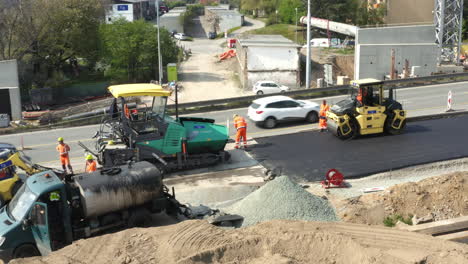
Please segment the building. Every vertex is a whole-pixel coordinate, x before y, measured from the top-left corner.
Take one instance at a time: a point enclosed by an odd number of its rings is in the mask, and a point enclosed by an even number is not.
[[[237,11],[233,10],[229,10],[222,7],[205,7],[205,13],[207,20],[211,23],[213,30],[220,33],[225,32],[233,28],[240,27],[244,24],[244,16]]]
[[[300,61],[299,52],[300,46],[288,39],[280,35],[248,35],[246,38],[238,39],[236,45],[237,57],[239,64],[239,74],[241,83],[244,89],[249,90],[257,81],[268,80],[274,81],[292,88],[300,86]]]
[[[183,33],[184,31],[183,21],[181,19],[181,15],[186,11],[186,7],[178,7],[172,9],[167,13],[161,16],[160,17],[159,22],[160,26],[165,28],[166,29],[170,32],[172,32]]]
[[[151,20],[155,18],[155,12],[154,5],[150,5],[149,0],[112,0],[114,4],[110,5],[106,13],[106,23],[111,23],[116,20],[123,18],[131,22],[142,18],[147,20]]]
[[[434,38],[435,25],[416,25],[414,26],[384,27],[374,28],[359,28],[356,35],[355,58],[355,74],[354,79],[373,78],[380,79],[384,79],[391,74],[392,55],[391,54],[393,49],[395,53],[395,69],[398,73],[402,73],[405,65],[405,61],[408,60],[410,69],[415,69],[413,74],[417,76],[427,76],[437,72],[437,66],[438,48]]]
[[[18,71],[17,60],[7,60],[5,61],[0,61],[0,114],[8,114],[11,120],[20,120],[22,117],[22,111],[21,98],[19,86]]]

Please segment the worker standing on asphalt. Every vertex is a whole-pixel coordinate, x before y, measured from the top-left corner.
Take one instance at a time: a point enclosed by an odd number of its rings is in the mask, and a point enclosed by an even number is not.
[[[65,173],[67,173],[66,167],[67,169],[67,166],[70,171],[72,175],[73,174],[73,170],[71,165],[70,162],[69,155],[70,149],[69,145],[68,145],[64,143],[64,139],[61,137],[58,138],[58,143],[59,143],[56,149],[59,153],[60,157],[60,161],[62,165],[62,167]]]
[[[326,114],[328,110],[329,112],[330,107],[324,99],[320,107],[319,118],[319,124],[320,132],[323,132],[326,128],[327,130],[327,121]]]
[[[97,164],[92,155],[87,155],[86,157],[86,161],[85,172],[90,173],[95,172],[97,168]]]
[[[247,124],[246,120],[242,117],[236,114],[233,115],[234,121],[234,125],[237,131],[236,134],[236,143],[235,148],[238,149],[241,145],[241,140],[243,140],[244,149],[245,148],[247,148],[247,139],[246,134],[247,128]]]

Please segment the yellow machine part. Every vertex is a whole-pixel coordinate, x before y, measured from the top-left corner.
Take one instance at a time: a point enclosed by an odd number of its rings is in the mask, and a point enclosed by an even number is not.
[[[394,110],[395,114],[395,116],[393,119],[391,124],[392,128],[396,129],[400,129],[406,119],[406,111],[404,110]]]
[[[12,189],[15,183],[20,180],[17,174],[15,173],[13,177],[8,179],[0,180],[0,194],[4,202],[11,200],[12,198]]]
[[[356,110],[360,115],[357,116],[356,119],[358,121],[360,129],[360,134],[363,135],[381,133],[384,131],[384,125],[386,117],[386,114],[384,114],[385,108],[384,106],[366,106],[362,107],[356,108]]]
[[[339,116],[329,111],[327,113],[328,125],[329,129],[336,135],[337,133],[338,132],[334,130],[340,130],[340,134],[344,136],[346,136],[352,132],[351,127],[349,122],[351,118],[347,115]]]

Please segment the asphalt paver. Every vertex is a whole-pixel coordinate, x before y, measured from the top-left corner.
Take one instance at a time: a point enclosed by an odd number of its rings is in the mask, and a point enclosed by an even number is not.
[[[283,175],[287,175],[298,181],[316,181],[323,180],[328,170],[334,168],[343,173],[346,178],[359,178],[376,173],[398,169],[415,165],[460,158],[468,156],[468,116],[414,122],[408,123],[405,132],[400,135],[376,135],[364,136],[351,140],[341,140],[327,132],[311,131],[285,135],[259,138],[254,138],[259,144],[249,150],[252,156],[268,168],[281,168]]]

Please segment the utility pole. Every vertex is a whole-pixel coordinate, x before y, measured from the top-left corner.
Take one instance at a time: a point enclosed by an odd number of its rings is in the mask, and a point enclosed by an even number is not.
[[[308,0],[307,3],[307,52],[306,71],[306,89],[309,89],[310,87],[311,64],[311,51],[310,47],[311,33],[311,28],[310,24],[311,24],[310,20],[311,20],[310,0]]]
[[[295,36],[295,40],[296,44],[298,42],[297,38],[298,24],[298,17],[297,19],[298,13],[298,9],[296,6],[295,10],[296,18],[295,16],[296,23]]]
[[[160,19],[159,0],[156,0],[156,5],[157,23],[157,33],[158,51],[158,69],[159,85],[162,85],[162,61],[160,43],[160,30],[159,25]]]

